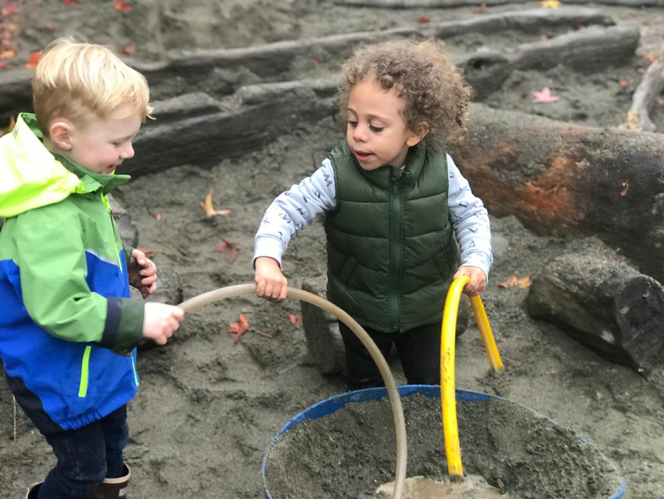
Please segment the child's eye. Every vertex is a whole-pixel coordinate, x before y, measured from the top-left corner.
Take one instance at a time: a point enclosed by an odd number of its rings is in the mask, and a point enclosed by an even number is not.
[[[356,127],[358,123],[357,121],[349,120],[348,121],[348,125],[354,128]]]
[[[383,127],[379,127],[372,125],[369,126],[369,127],[372,132],[380,132],[384,129]]]

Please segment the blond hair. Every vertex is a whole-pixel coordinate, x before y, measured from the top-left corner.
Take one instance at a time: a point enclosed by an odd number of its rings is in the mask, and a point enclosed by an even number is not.
[[[384,90],[394,90],[398,96],[404,100],[403,117],[407,127],[417,132],[422,121],[429,126],[428,138],[440,143],[448,143],[457,141],[465,135],[470,97],[470,89],[459,70],[435,43],[426,41],[419,43],[404,39],[400,39],[359,48],[342,66],[343,77],[337,98],[340,113],[345,114],[350,94],[354,86],[366,77],[372,77]]]
[[[79,126],[86,126],[93,118],[104,119],[119,106],[128,105],[144,120],[153,110],[149,103],[149,89],[144,76],[124,63],[108,48],[100,45],[78,42],[71,38],[59,38],[51,43],[43,50],[32,82],[34,110],[41,129],[46,134],[53,119],[59,117],[67,118]]]

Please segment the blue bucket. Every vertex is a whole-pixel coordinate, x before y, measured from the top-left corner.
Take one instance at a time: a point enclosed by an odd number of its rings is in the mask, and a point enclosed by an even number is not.
[[[388,396],[386,388],[371,388],[341,394],[317,403],[297,415],[282,428],[272,440],[265,453],[262,465],[262,475],[266,499],[283,499],[273,495],[269,488],[270,465],[270,454],[288,437],[297,434],[292,430],[303,422],[319,420],[336,412],[349,404],[378,401]],[[537,420],[540,425],[545,423],[564,438],[569,438],[569,433],[544,416],[521,405],[502,398],[482,393],[462,390],[456,390],[457,406],[469,407],[469,414],[479,414],[479,406],[469,405],[473,403],[485,404],[484,409],[491,404],[501,410],[491,414],[492,419],[490,425],[500,426],[501,422],[497,418],[498,413],[509,415],[512,410],[533,418],[533,426]],[[477,460],[473,459],[471,449],[478,440],[477,435],[470,435],[465,440],[464,435],[473,432],[464,430],[463,412],[461,412],[459,421],[462,457],[465,470],[471,474],[483,476],[489,483],[494,484],[496,469],[505,466],[506,455],[494,456],[496,462],[490,462],[492,452],[479,451]],[[595,486],[602,485],[601,491],[611,490],[612,495],[602,495],[601,498],[616,499],[622,497],[626,487],[626,480],[613,468],[613,464],[596,449],[579,437],[572,437],[576,451],[585,455],[595,456],[608,466],[602,470],[602,477],[587,477],[587,481]],[[409,421],[407,406],[410,397],[417,395],[440,401],[440,387],[432,385],[406,385],[397,387],[405,409],[407,426]],[[530,497],[538,497],[538,491],[512,490],[508,475],[501,479],[507,492],[517,497],[521,494]],[[288,462],[288,468],[297,467],[298,472],[306,468],[305,461],[298,463],[297,456]],[[514,467],[517,475],[524,472],[533,465],[529,460]],[[582,468],[570,470],[568,462],[563,474],[578,476],[586,471]],[[446,459],[437,457],[434,466],[444,472]],[[536,432],[534,438],[529,431],[526,441],[535,448],[537,447]],[[408,427],[408,452],[412,449],[411,435],[416,428]],[[540,476],[552,471],[548,469],[532,470]],[[440,442],[440,451],[444,456],[444,445]],[[317,499],[323,499],[319,490],[315,495]],[[314,475],[307,479],[315,482],[318,478]],[[438,433],[442,443],[442,424]],[[565,444],[561,446],[563,452],[569,447]],[[584,493],[579,493],[576,497],[585,497]],[[436,478],[424,473],[427,478]],[[511,423],[508,416],[507,427]],[[514,478],[514,470],[509,470]],[[433,440],[425,436],[426,441]],[[409,469],[412,464],[409,458]],[[384,481],[392,480],[393,476]]]

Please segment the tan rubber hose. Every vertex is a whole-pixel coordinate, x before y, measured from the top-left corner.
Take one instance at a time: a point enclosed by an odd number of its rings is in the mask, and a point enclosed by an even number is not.
[[[407,445],[405,423],[401,401],[393,375],[380,351],[373,341],[360,324],[344,311],[324,298],[298,288],[288,287],[288,296],[314,305],[333,315],[351,329],[367,349],[377,366],[383,379],[389,396],[394,422],[396,434],[396,464],[395,487],[392,499],[401,499],[406,475],[407,459]],[[219,288],[196,296],[183,302],[178,306],[188,313],[207,304],[228,298],[256,294],[256,285],[251,283]]]

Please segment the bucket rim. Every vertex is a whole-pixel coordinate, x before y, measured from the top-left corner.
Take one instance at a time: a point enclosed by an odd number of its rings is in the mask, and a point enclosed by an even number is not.
[[[297,414],[283,426],[280,430],[271,440],[264,454],[261,466],[261,472],[265,495],[265,499],[272,499],[267,482],[266,469],[269,453],[281,435],[293,427],[308,419],[315,420],[333,413],[350,403],[356,403],[382,399],[389,395],[386,387],[375,387],[346,392],[329,397],[310,406]],[[501,400],[524,408],[540,417],[547,419],[557,424],[553,419],[520,403],[495,395],[463,389],[455,389],[456,400],[471,401]],[[396,388],[401,397],[406,397],[417,394],[423,395],[429,398],[440,398],[440,385],[412,385],[401,385]],[[606,499],[617,499],[621,498],[626,489],[626,477],[620,476],[620,490]],[[577,438],[583,442],[589,443],[583,438],[576,433]]]

